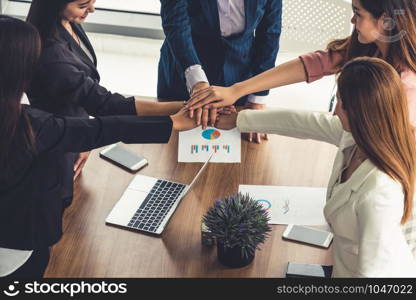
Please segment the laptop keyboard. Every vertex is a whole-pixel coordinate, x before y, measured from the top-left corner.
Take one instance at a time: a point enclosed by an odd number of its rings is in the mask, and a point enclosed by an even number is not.
[[[150,232],[156,232],[161,223],[162,223],[172,207],[175,203],[186,186],[186,185],[163,180],[157,180],[157,181],[143,202],[130,221],[127,226],[131,228],[137,229]]]

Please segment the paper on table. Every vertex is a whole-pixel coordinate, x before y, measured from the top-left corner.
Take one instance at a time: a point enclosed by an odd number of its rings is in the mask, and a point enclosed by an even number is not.
[[[201,127],[179,133],[178,152],[178,162],[206,162],[212,152],[215,154],[210,162],[241,163],[241,132],[236,128],[229,130],[222,130],[211,127],[209,127],[203,131]]]
[[[327,225],[323,214],[323,210],[326,202],[326,188],[296,187],[275,186],[239,185],[239,191],[244,194],[248,193],[253,198],[263,205],[264,208],[268,209],[270,218],[269,224],[286,224],[309,225]]]

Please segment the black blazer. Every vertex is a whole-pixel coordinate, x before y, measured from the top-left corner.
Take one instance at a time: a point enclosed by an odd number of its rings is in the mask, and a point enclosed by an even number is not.
[[[52,245],[58,241],[62,234],[62,217],[64,209],[64,204],[60,198],[62,179],[62,171],[58,163],[66,152],[82,152],[120,141],[127,143],[167,143],[170,137],[172,125],[170,117],[148,117],[126,116],[100,117],[93,119],[56,117],[51,114],[23,105],[23,113],[27,114],[34,131],[36,143],[36,154],[31,155],[16,146],[16,151],[19,151],[10,176],[4,182],[0,182],[0,247],[15,249],[30,250]]]
[[[51,113],[69,116],[94,116],[136,114],[135,106],[133,97],[126,98],[119,94],[110,92],[99,84],[100,77],[96,68],[97,62],[94,50],[88,38],[80,25],[72,24],[74,30],[89,50],[94,58],[94,63],[90,59],[64,28],[60,26],[58,32],[58,37],[49,39],[45,42],[34,79],[27,93],[31,105],[35,107]]]
[[[47,40],[43,48],[36,74],[27,93],[31,105],[44,111],[65,116],[88,117],[88,115],[96,116],[115,115],[136,115],[134,97],[126,98],[119,94],[110,92],[99,84],[100,78],[96,68],[97,62],[94,50],[86,34],[80,25],[72,24],[73,29],[89,50],[95,61],[91,60],[74,40],[63,26],[59,26],[58,36]],[[68,153],[60,163],[62,171],[65,177],[61,195],[62,200],[68,205],[72,202],[73,189],[74,163],[78,154]]]

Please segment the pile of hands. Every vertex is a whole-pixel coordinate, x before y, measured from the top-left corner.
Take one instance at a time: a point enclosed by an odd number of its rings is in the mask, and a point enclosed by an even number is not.
[[[188,130],[201,126],[204,130],[208,126],[210,126],[225,130],[229,130],[236,127],[237,118],[238,114],[237,110],[233,104],[239,99],[238,93],[235,86],[226,87],[212,86],[204,82],[202,82],[195,85],[190,99],[187,103],[185,107],[172,117],[174,129],[181,131]],[[261,143],[262,139],[267,140],[268,138],[266,134],[254,133],[249,133],[245,136],[249,142]],[[247,102],[243,109],[264,109],[266,105]]]
[[[190,98],[185,107],[175,114],[171,116],[173,123],[173,129],[180,131],[190,130],[200,126],[204,129],[208,126],[210,126],[225,130],[229,130],[236,127],[238,112],[233,104],[240,98],[238,89],[235,85],[229,87],[209,86],[209,84],[204,82],[199,82],[194,87]],[[74,167],[74,181],[79,177],[90,153],[89,151],[84,153],[80,153],[75,162]],[[261,143],[262,139],[267,140],[268,138],[266,134],[253,133],[249,133],[244,136],[250,142]],[[264,109],[265,105],[261,104],[247,103],[243,109]]]

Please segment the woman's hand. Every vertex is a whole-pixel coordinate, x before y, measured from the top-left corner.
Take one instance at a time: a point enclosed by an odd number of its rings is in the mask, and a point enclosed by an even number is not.
[[[199,126],[196,122],[194,118],[189,118],[187,109],[183,108],[179,112],[169,117],[172,119],[173,125],[173,129],[179,131],[184,131],[189,130],[195,128]]]
[[[231,113],[233,114],[225,115],[221,115],[218,119],[214,127],[225,130],[229,130],[234,128],[238,125],[236,125],[238,114],[239,113]]]
[[[262,140],[263,138],[266,142],[268,139],[268,135],[266,134],[250,132],[244,135],[247,139],[249,142],[253,142],[253,141],[259,144],[263,141]],[[266,108],[266,105],[264,104],[258,104],[247,102],[245,106],[245,109],[261,110]]]
[[[74,175],[73,180],[75,181],[81,173],[83,168],[85,165],[88,158],[90,154],[90,152],[83,152],[85,153],[80,153],[74,165]]]
[[[232,105],[242,96],[239,93],[236,84],[230,87],[211,86],[205,89],[200,90],[194,93],[190,99],[187,104],[187,108],[192,111],[198,108],[206,107],[210,109],[213,108],[219,108]]]
[[[214,126],[220,114],[221,115],[227,115],[238,112],[237,111],[235,107],[236,106],[230,105],[232,106],[222,107],[217,109],[215,108],[210,109],[204,108],[199,108],[193,113],[189,112],[189,117],[191,118],[195,118],[196,124],[199,125],[197,126],[202,125],[202,129],[206,129],[207,126]]]

